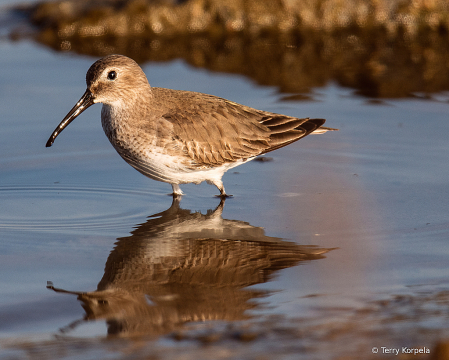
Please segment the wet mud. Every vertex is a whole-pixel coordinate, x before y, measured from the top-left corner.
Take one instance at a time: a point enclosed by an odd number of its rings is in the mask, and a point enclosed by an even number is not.
[[[333,81],[343,86],[354,88],[361,95],[374,98],[401,98],[449,90],[449,66],[446,60],[449,54],[449,5],[440,1],[402,2],[388,2],[344,1],[337,4],[326,4],[321,2],[283,1],[179,1],[71,1],[41,2],[27,6],[18,6],[12,11],[22,14],[34,30],[24,33],[20,28],[10,34],[12,38],[30,38],[55,50],[99,57],[113,53],[126,55],[141,63],[152,61],[160,62],[182,59],[193,66],[219,72],[244,75],[262,85],[276,86],[281,92],[297,94],[295,99],[306,98],[311,88],[322,86]]]

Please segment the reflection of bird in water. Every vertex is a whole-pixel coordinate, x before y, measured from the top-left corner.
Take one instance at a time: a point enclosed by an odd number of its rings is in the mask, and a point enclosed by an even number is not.
[[[108,333],[124,335],[159,335],[179,329],[185,322],[211,320],[240,320],[248,317],[245,311],[255,307],[249,300],[266,295],[262,290],[243,289],[251,285],[266,282],[276,270],[293,266],[301,261],[324,258],[323,254],[330,250],[311,246],[302,246],[264,235],[264,230],[242,221],[222,219],[223,202],[213,211],[203,214],[180,208],[178,198],[174,198],[172,206],[168,210],[150,217],[146,223],[140,225],[127,237],[119,238],[106,263],[104,275],[98,285],[97,291],[84,293],[70,292],[78,295],[86,314],[85,320],[105,319],[108,325]],[[50,289],[66,292],[49,285]],[[75,322],[69,329],[79,324]]]

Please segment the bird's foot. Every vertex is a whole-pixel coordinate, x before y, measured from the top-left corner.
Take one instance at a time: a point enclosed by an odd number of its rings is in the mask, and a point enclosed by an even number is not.
[[[220,197],[218,198],[224,199],[229,198],[234,196],[229,194],[223,193],[225,194],[215,195],[215,197]]]
[[[175,198],[176,197],[182,197],[183,194],[184,196],[184,194],[180,188],[178,184],[170,184],[172,185],[173,193],[169,194]]]

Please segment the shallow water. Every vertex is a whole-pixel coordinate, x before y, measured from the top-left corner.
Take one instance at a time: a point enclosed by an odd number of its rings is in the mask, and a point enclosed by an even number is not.
[[[432,349],[437,341],[447,335],[447,299],[449,267],[448,229],[449,132],[447,94],[435,94],[431,100],[416,99],[372,101],[331,83],[313,90],[311,101],[284,101],[275,88],[258,86],[242,77],[219,74],[191,68],[180,61],[142,65],[152,85],[210,93],[257,108],[300,117],[322,117],[341,131],[309,137],[269,155],[274,161],[248,163],[225,174],[224,181],[227,191],[235,196],[220,207],[215,188],[207,184],[182,186],[185,194],[180,204],[172,204],[169,185],[147,179],[127,165],[113,150],[100,127],[100,104],[86,111],[59,136],[52,148],[44,148],[50,133],[85,91],[84,73],[95,59],[52,52],[27,41],[13,42],[4,39],[0,43],[0,119],[1,125],[0,240],[0,342],[2,358],[123,358],[152,356],[156,358],[273,358],[333,358],[340,354],[370,357],[372,346],[425,347]],[[57,293],[46,288],[47,281],[74,294]]]

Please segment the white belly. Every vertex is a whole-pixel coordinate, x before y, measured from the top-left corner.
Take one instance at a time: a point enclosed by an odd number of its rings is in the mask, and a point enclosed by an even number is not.
[[[198,184],[204,181],[213,182],[220,180],[226,171],[251,159],[244,161],[239,159],[237,162],[224,164],[220,166],[207,168],[193,169],[182,165],[184,159],[156,152],[153,148],[151,151],[147,151],[147,156],[137,159],[124,156],[124,154],[120,154],[127,162],[137,170],[146,176],[152,179],[173,184],[193,183]]]

